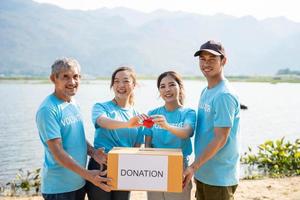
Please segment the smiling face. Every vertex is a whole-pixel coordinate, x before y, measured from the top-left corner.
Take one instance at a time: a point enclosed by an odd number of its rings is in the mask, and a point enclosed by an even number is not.
[[[161,79],[161,80],[159,84],[159,91],[160,95],[166,103],[175,103],[179,105],[180,103],[180,87],[179,85],[173,77],[169,75],[168,75]]]
[[[72,96],[73,96],[76,94],[79,87],[80,81],[80,76],[79,71],[77,67],[73,67],[68,69],[63,70],[57,74],[52,74],[51,77],[50,77],[55,86],[55,95],[59,98],[65,101],[70,101]]]
[[[223,69],[224,66],[226,62],[226,58],[225,57],[221,58],[221,56],[217,56],[211,53],[204,51],[203,50],[200,54],[199,59],[199,65],[202,72],[204,76],[208,79],[217,79],[221,77],[222,77]]]
[[[124,70],[125,71],[120,71],[116,73],[115,78],[114,76],[112,87],[115,94],[115,96],[117,99],[121,99],[125,100],[129,99],[133,92],[135,86],[135,82],[132,75],[130,71]]]

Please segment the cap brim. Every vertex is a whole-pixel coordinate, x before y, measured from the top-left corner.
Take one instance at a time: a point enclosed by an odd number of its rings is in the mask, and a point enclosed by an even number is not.
[[[198,51],[194,54],[194,57],[196,57],[200,55],[200,50]]]
[[[216,51],[209,49],[202,49],[198,51],[194,54],[194,58],[195,57],[199,56],[202,51],[205,51],[217,56],[221,56],[222,54]]]

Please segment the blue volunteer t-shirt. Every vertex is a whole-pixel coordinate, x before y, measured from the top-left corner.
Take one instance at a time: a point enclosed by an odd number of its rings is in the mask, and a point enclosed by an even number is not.
[[[152,147],[157,148],[179,148],[183,150],[184,161],[187,166],[188,162],[188,157],[192,152],[192,146],[190,137],[193,136],[194,130],[188,138],[183,139],[177,136],[162,128],[158,125],[154,124],[154,125],[151,129],[145,128],[145,135],[152,137]],[[150,111],[149,111],[148,115],[163,115],[166,119],[169,124],[178,127],[182,127],[186,125],[190,125],[192,127],[193,131],[195,127],[196,115],[195,111],[189,108],[178,108],[173,111],[169,111],[163,106]]]
[[[222,149],[219,150],[214,157],[209,160],[201,167],[196,171],[195,176],[196,179],[206,184],[218,186],[229,186],[238,184],[239,176],[239,130],[240,108],[240,104],[238,98],[231,89],[227,80],[223,80],[219,84],[212,88],[205,88],[202,92],[199,103],[197,121],[197,126],[195,136],[195,154],[196,158],[203,153],[204,150],[214,137],[214,128],[219,127],[230,127],[231,129],[227,142]]]
[[[104,116],[111,119],[122,121],[126,121],[135,116],[139,113],[133,108],[122,108],[117,105],[112,101],[109,101],[104,103],[97,103],[93,106],[92,113],[92,121],[95,127],[94,146],[96,148],[104,147],[106,153],[110,151],[113,147],[132,147],[136,144],[140,144],[144,143],[143,127],[135,128],[108,129],[102,127],[97,124],[97,120],[100,116]]]
[[[41,192],[45,194],[51,194],[68,192],[77,190],[81,188],[85,185],[85,180],[77,174],[62,166],[55,160],[48,147],[47,142],[49,140],[57,138],[61,138],[63,148],[77,163],[83,167],[86,167],[87,151],[87,146],[82,118],[78,105],[73,101],[69,103],[59,99],[53,94],[45,99],[38,109],[36,116],[36,121],[39,135],[44,147],[44,162],[42,171],[41,188]]]

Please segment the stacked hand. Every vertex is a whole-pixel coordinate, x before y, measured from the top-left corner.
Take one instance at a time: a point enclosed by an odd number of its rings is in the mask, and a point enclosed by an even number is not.
[[[107,183],[108,182],[112,180],[110,178],[102,177],[106,175],[106,171],[94,170],[88,170],[88,177],[86,178],[89,182],[93,183],[96,186],[107,192],[110,192],[112,190],[112,186]]]
[[[144,127],[150,128],[155,124],[159,125],[161,128],[168,129],[169,127],[169,125],[166,119],[163,115],[155,115],[149,116],[145,114],[141,114],[141,115],[136,116],[130,119],[129,122],[130,126],[129,124],[129,127],[146,126]]]
[[[141,114],[133,117],[127,122],[128,124],[128,126],[127,124],[128,128],[139,127],[143,125],[142,122],[149,117],[145,114]]]
[[[92,158],[101,166],[99,170],[88,170],[88,175],[87,180],[94,184],[94,185],[99,187],[105,191],[108,192],[110,192],[112,188],[107,182],[111,181],[111,179],[109,178],[103,177],[107,175],[107,171],[102,171],[102,166],[107,164],[107,155],[104,151],[104,148],[100,148],[93,151]]]

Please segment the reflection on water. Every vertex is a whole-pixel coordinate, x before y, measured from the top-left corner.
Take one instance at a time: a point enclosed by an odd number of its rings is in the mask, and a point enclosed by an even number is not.
[[[0,83],[0,121],[0,150],[1,154],[0,159],[0,183],[7,182],[13,178],[18,168],[31,169],[41,167],[43,151],[39,138],[35,124],[35,113],[38,107],[44,98],[53,91],[53,85],[47,84],[22,84]],[[248,106],[248,110],[241,112],[241,147],[243,152],[246,151],[248,146],[255,146],[263,142],[268,139],[276,139],[284,136],[288,139],[293,140],[300,137],[300,109],[297,108],[300,101],[300,84],[292,84],[284,83],[280,84],[258,83],[232,83],[239,95],[242,103]],[[80,89],[76,98],[81,106],[85,122],[86,134],[89,141],[93,142],[93,134],[94,130],[90,118],[92,105],[97,101],[101,102],[111,99],[112,93],[109,88],[109,81],[98,81],[87,84],[82,84]],[[148,81],[141,81],[136,91],[136,106],[141,112],[145,112],[162,104],[157,91],[154,80]],[[206,85],[205,82],[193,81],[185,81],[186,95],[186,106],[197,108],[198,100],[201,90]]]

